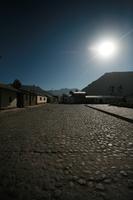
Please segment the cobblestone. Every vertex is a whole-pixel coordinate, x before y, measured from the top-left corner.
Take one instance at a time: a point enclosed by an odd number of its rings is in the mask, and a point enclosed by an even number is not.
[[[99,190],[104,191],[105,189],[104,185],[101,183],[100,183],[96,185],[96,189]]]
[[[1,199],[18,199],[16,200],[23,199],[27,200],[31,199],[35,200],[44,199],[60,199],[64,200],[71,199],[75,200],[79,199],[88,200],[112,199],[127,200],[132,200],[133,192],[133,124],[89,108],[82,105],[52,105],[48,104],[48,105],[38,107],[34,107],[17,111],[3,112],[0,113],[0,195]]]

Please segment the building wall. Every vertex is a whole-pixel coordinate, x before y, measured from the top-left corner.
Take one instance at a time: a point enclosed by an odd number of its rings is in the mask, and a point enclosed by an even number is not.
[[[46,103],[47,103],[47,97],[45,96],[37,96],[37,104]]]
[[[75,94],[77,95],[72,95],[72,99],[71,97],[72,101],[72,103],[79,104],[85,103],[86,102],[85,95],[79,95]]]
[[[30,105],[36,105],[37,103],[37,96],[32,94],[30,96]]]
[[[0,108],[4,109],[5,108],[13,108],[17,107],[17,99],[16,92],[8,90],[2,90],[4,89],[0,90]]]
[[[21,105],[17,107],[23,107],[36,105],[37,103],[37,96],[34,94],[29,93],[31,92],[22,92],[24,93],[20,93],[20,95],[18,97],[18,103],[19,101],[18,105]]]
[[[122,97],[105,97],[107,96],[103,97],[105,96],[98,98],[100,97],[93,97],[95,98],[89,97],[91,98],[87,97],[86,99],[86,103],[91,104],[104,104],[117,103],[121,101],[122,99]]]
[[[24,94],[23,97],[24,106],[29,106],[30,104],[30,95],[28,94]]]
[[[133,104],[133,96],[131,97],[127,97],[126,99],[127,103]]]
[[[95,103],[93,104],[97,103],[101,103],[100,102],[100,99],[92,98],[86,98],[86,103],[91,104]],[[103,101],[103,99],[101,99],[101,101]]]

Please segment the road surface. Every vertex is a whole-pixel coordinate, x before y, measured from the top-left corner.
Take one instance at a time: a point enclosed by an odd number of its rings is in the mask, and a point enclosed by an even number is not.
[[[0,112],[0,198],[10,200],[31,200],[57,200],[107,200],[133,200],[133,124],[116,118],[84,106],[85,105],[69,105],[47,104],[47,105],[20,110],[5,112]]]

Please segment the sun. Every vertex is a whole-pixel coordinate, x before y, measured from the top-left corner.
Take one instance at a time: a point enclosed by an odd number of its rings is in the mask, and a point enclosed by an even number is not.
[[[106,38],[105,40],[103,37],[103,40],[99,40],[94,43],[94,44],[89,47],[89,49],[94,55],[90,60],[96,59],[97,58],[107,60],[113,59],[112,58],[117,56],[120,44],[119,43],[117,39]]]
[[[106,41],[102,42],[98,45],[96,49],[97,49],[97,53],[98,53],[100,57],[106,58],[110,57],[115,53],[116,47],[115,43],[111,41]]]

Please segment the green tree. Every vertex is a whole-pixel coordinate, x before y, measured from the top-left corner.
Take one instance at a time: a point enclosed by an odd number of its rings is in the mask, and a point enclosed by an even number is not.
[[[17,79],[16,78],[12,84],[13,87],[17,89],[20,89],[22,85],[20,80]]]
[[[70,91],[69,94],[72,95],[73,93],[73,91]]]

